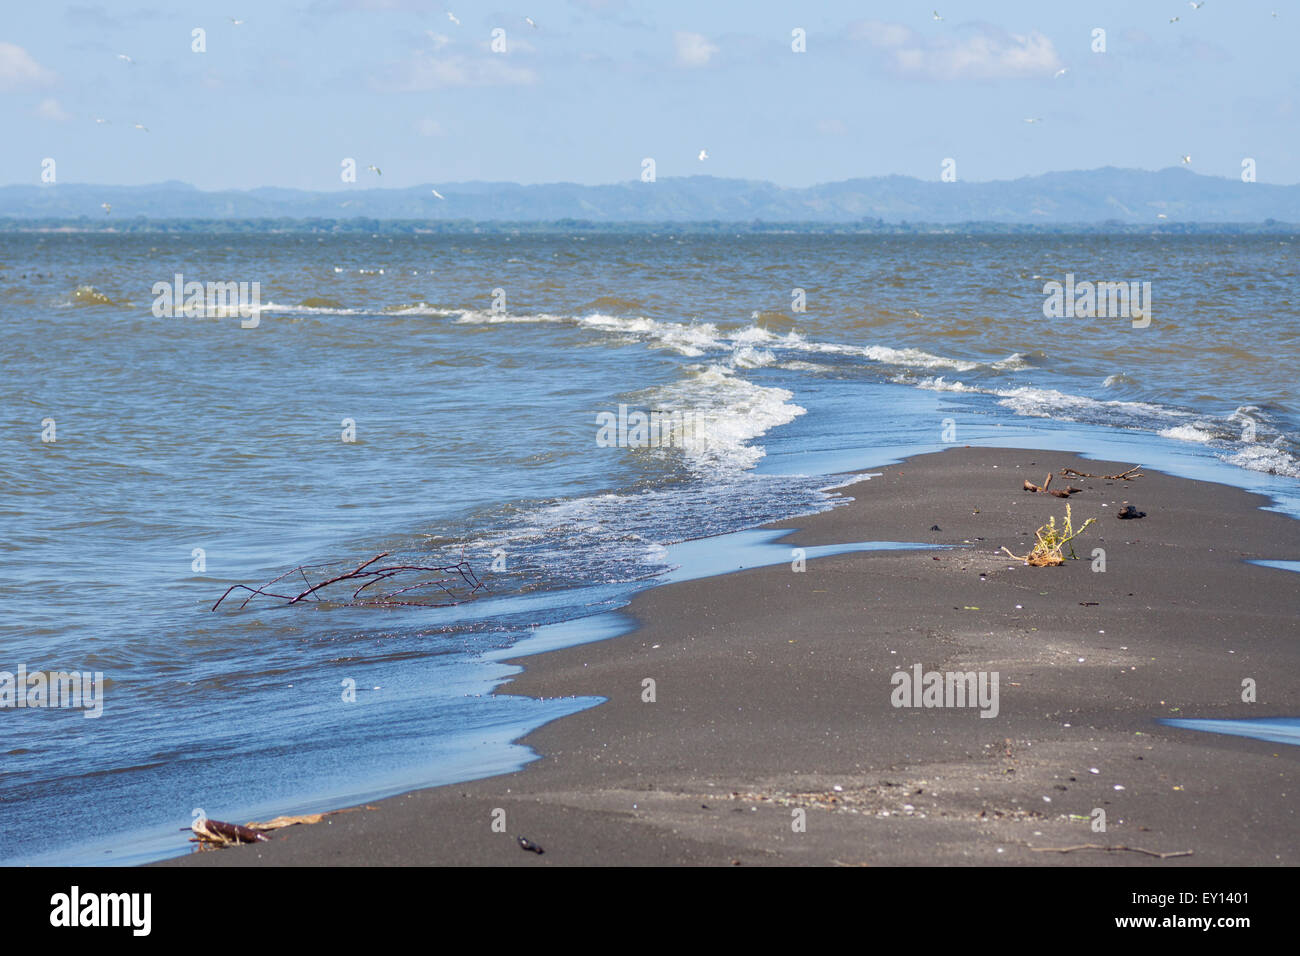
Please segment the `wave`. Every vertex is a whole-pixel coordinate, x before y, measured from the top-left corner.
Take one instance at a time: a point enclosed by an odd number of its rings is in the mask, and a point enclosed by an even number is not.
[[[758,324],[735,330],[722,330],[714,323],[664,321],[645,317],[629,317],[600,313],[577,316],[549,314],[499,313],[470,310],[462,313],[456,322],[466,324],[560,324],[644,339],[649,346],[670,349],[688,357],[700,357],[710,351],[730,351],[761,346],[793,352],[861,357],[877,363],[912,368],[946,368],[959,371],[970,371],[986,367],[1001,370],[1029,367],[1042,361],[1043,353],[1015,353],[1002,360],[987,362],[941,356],[915,348],[898,348],[882,345],[857,345],[814,341],[793,330],[780,333]]]
[[[736,531],[799,514],[812,514],[834,506],[824,477],[791,477],[733,471],[679,483],[640,487],[635,491],[595,494],[572,498],[519,502],[473,515],[465,533],[436,542],[447,554],[464,554],[486,566],[502,550],[508,555],[508,580],[493,583],[527,592],[541,587],[566,588],[589,583],[611,584],[644,580],[668,570],[666,544]]]
[[[1300,478],[1300,462],[1293,454],[1274,444],[1242,442],[1238,448],[1216,455],[1222,460],[1228,463],[1247,470],[1296,478]]]
[[[1191,442],[1202,443],[1207,443],[1214,439],[1214,435],[1211,431],[1196,425],[1181,425],[1160,430],[1158,434],[1162,437]]]
[[[432,316],[442,317],[462,314],[464,310],[440,307],[421,302],[378,308],[354,308],[345,306],[333,299],[322,297],[308,297],[298,304],[279,303],[272,301],[261,303],[258,309],[263,313],[322,315],[357,315]]]
[[[320,304],[323,300],[310,298],[297,305],[277,303],[272,301],[264,302],[257,307],[259,312],[264,313],[299,314],[355,315],[367,314],[365,310],[347,308],[337,305],[326,305]]]
[[[1217,418],[1186,410],[1140,401],[1101,400],[1048,388],[986,388],[948,380],[941,376],[916,379],[899,374],[892,381],[930,390],[995,396],[1000,404],[1018,415],[1153,431],[1163,438],[1204,445],[1211,448],[1219,459],[1247,470],[1290,477],[1300,477],[1300,458],[1287,448],[1287,440],[1258,406],[1242,406],[1230,414]],[[1257,430],[1266,432],[1265,437],[1257,437]]]
[[[947,357],[916,348],[814,341],[794,330],[774,331],[775,321],[726,331],[708,322],[678,322],[596,313],[581,316],[465,311],[455,321],[470,324],[560,324],[607,333],[622,341],[639,341],[651,348],[670,350],[692,359],[716,353],[717,361],[707,367],[714,376],[726,374],[730,382],[752,384],[734,375],[734,371],[775,367],[795,371],[829,372],[834,366],[805,361],[804,355],[855,358],[899,369],[889,380],[928,390],[992,395],[1000,405],[1017,415],[1152,431],[1166,438],[1212,446],[1219,458],[1246,469],[1281,475],[1300,476],[1300,460],[1286,447],[1288,441],[1262,417],[1258,423],[1273,433],[1270,441],[1243,438],[1241,429],[1249,414],[1260,410],[1250,405],[1220,418],[1140,400],[1098,399],[1050,388],[1030,386],[1004,387],[972,384],[949,379],[948,374],[1001,375],[1046,365],[1050,356],[1040,350],[1018,352],[994,361]],[[793,395],[777,388],[764,400],[762,413],[751,402],[752,396],[735,396],[740,415],[755,413],[752,432],[740,440],[727,440],[727,433],[744,434],[746,430],[718,416],[714,464],[752,466],[764,452],[747,443],[804,412],[798,405],[787,404]],[[1107,377],[1102,387],[1135,386],[1134,380],[1121,372]],[[918,377],[915,370],[941,371],[945,374]],[[795,413],[766,414],[776,408],[799,409]]]
[[[436,316],[449,316],[459,314],[462,310],[434,306],[424,302],[419,302],[404,305],[385,307],[383,313],[396,316],[419,315]]]
[[[1112,388],[1125,385],[1136,385],[1138,381],[1127,373],[1114,373],[1102,381],[1102,388]]]
[[[749,470],[767,453],[762,447],[752,443],[773,428],[786,424],[806,413],[806,409],[791,402],[794,393],[782,388],[755,384],[740,376],[730,367],[713,364],[706,366],[690,366],[681,380],[632,395],[633,399],[661,412],[680,413],[677,419],[688,424],[669,440],[693,472],[705,475]]]

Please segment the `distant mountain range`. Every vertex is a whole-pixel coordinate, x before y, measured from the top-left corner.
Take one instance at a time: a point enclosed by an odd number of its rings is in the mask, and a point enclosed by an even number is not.
[[[1094,224],[1257,223],[1300,223],[1300,185],[1270,185],[1196,174],[1182,167],[1155,172],[1108,167],[1089,171],[1059,172],[1007,181],[945,183],[898,176],[864,178],[790,189],[765,182],[698,176],[592,186],[564,183],[533,185],[480,182],[441,184],[420,186],[405,188],[371,188],[360,185],[324,193],[280,188],[207,191],[179,182],[139,186],[103,186],[78,184],[0,186],[0,220],[96,220],[98,224],[123,220],[217,219],[416,220],[531,223],[576,220],[594,223],[908,223]]]

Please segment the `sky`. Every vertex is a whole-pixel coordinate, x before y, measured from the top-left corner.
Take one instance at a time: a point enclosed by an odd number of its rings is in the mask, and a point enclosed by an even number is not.
[[[231,0],[158,4],[6,0],[0,23],[0,184],[39,184],[45,159],[54,159],[58,182],[138,184],[177,180],[208,189],[344,189],[342,162],[353,159],[362,185],[402,186],[469,181],[612,183],[639,179],[644,158],[654,158],[657,177],[707,174],[797,186],[891,173],[938,180],[948,158],[960,180],[986,181],[1105,166],[1160,170],[1183,162],[1201,174],[1239,178],[1244,158],[1253,159],[1259,183],[1300,183],[1300,3],[1295,0],[1124,0],[1117,2],[877,2],[724,0],[532,0],[505,7],[497,0]]]

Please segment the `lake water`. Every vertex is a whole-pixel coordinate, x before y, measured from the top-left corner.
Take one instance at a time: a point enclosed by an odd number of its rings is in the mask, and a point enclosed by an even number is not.
[[[0,670],[103,672],[103,716],[67,709],[0,709],[0,861],[123,864],[182,852],[194,809],[237,821],[315,810],[514,768],[533,756],[512,741],[533,727],[597,701],[494,698],[489,691],[515,671],[499,661],[539,631],[584,640],[583,622],[682,567],[671,546],[830,507],[831,472],[877,466],[954,442],[1073,449],[1266,492],[1283,511],[1300,515],[1300,326],[1297,237],[690,236],[665,233],[611,236],[0,235],[0,516]],[[260,584],[297,565],[353,567],[386,550],[404,564],[469,564],[484,587],[468,602],[441,608],[436,587],[406,593],[395,606],[231,601],[209,610],[231,584]],[[1151,282],[1150,323],[1136,329],[1128,316],[1046,318],[1044,283],[1074,281]],[[260,283],[257,317],[156,317],[154,284],[184,281]],[[659,447],[637,447],[636,411],[664,422]],[[763,547],[738,535],[729,547]]]

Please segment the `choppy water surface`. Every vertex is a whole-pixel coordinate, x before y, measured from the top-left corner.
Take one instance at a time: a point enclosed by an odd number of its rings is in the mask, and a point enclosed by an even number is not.
[[[104,716],[65,710],[0,710],[0,860],[127,862],[180,851],[193,809],[234,820],[328,806],[514,768],[531,755],[510,742],[535,725],[595,702],[492,698],[489,690],[513,671],[497,661],[539,625],[558,625],[610,609],[673,567],[667,545],[829,507],[827,473],[939,448],[948,418],[959,442],[1075,448],[1264,491],[1296,512],[1300,357],[1296,237],[695,237],[664,234],[602,237],[0,236],[0,404],[5,453],[0,458],[0,669],[104,671]],[[384,550],[425,563],[470,562],[487,588],[472,602],[455,607],[210,606],[231,583],[260,583],[297,564],[362,561]],[[1151,281],[1154,320],[1143,330],[1123,318],[1044,319],[1044,281]],[[242,329],[238,318],[154,318],[152,286],[181,273],[186,280],[260,282],[259,325]],[[690,421],[684,448],[600,447],[596,415],[623,405]],[[805,290],[807,312],[792,313],[793,289]],[[357,703],[341,700],[345,680],[356,684]]]

